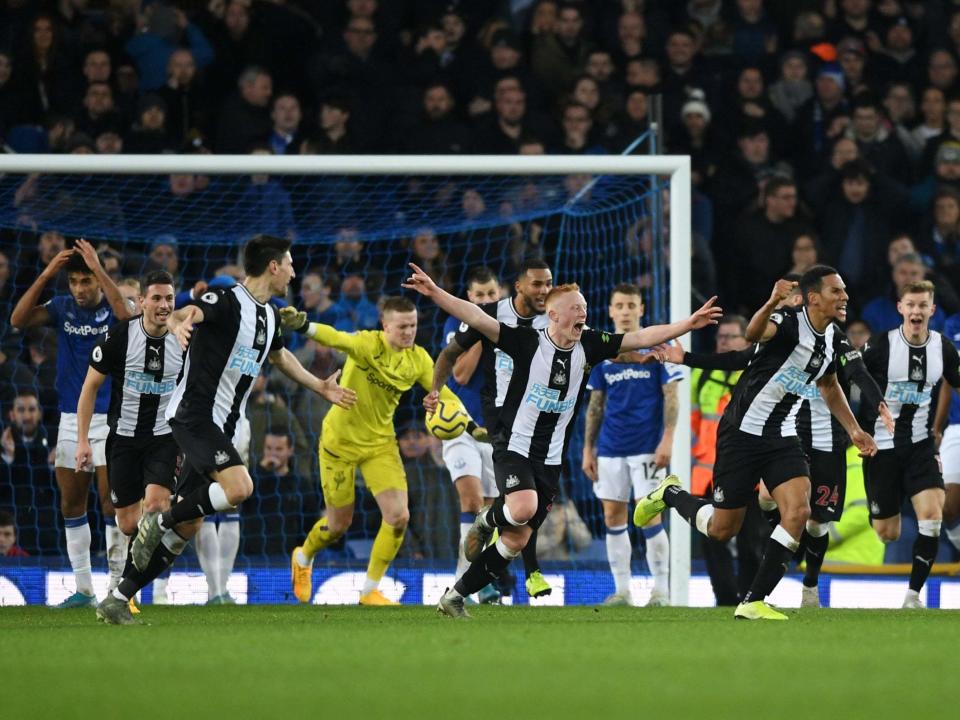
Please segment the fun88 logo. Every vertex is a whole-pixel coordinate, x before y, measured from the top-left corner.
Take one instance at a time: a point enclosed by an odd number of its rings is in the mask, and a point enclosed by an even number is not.
[[[560,391],[537,383],[535,383],[528,394],[525,401],[526,403],[535,405],[540,412],[551,413],[561,413],[573,408],[576,402],[575,398],[560,400]]]

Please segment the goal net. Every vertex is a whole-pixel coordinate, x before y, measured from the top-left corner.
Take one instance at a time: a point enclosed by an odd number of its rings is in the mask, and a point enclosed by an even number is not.
[[[607,300],[617,282],[634,282],[643,288],[648,325],[687,316],[690,304],[690,192],[688,159],[669,157],[514,157],[16,156],[0,156],[0,250],[10,264],[2,329],[4,419],[18,392],[35,392],[51,449],[57,433],[56,395],[52,386],[57,338],[52,328],[17,333],[8,326],[10,308],[57,250],[83,236],[100,249],[104,265],[115,279],[139,278],[146,269],[163,267],[173,272],[182,293],[240,276],[240,249],[249,236],[263,232],[292,238],[296,279],[285,302],[314,309],[315,317],[347,331],[378,328],[377,300],[398,293],[409,262],[417,262],[451,292],[463,296],[466,274],[479,264],[493,269],[509,293],[521,262],[532,257],[547,260],[556,282],[578,282],[588,300],[590,325],[608,329]],[[288,559],[323,509],[315,451],[326,405],[267,369],[249,402],[251,475],[267,477],[240,510],[240,547],[229,589],[252,602],[289,602]],[[424,433],[421,391],[415,389],[402,398],[395,425],[409,485],[411,520],[401,553],[384,584],[384,592],[410,602],[428,602],[452,580],[459,532],[459,503],[437,443]],[[581,417],[563,469],[563,507],[541,535],[541,558],[547,578],[558,588],[551,602],[593,603],[613,591],[603,547],[603,516],[589,481],[580,470],[583,432]],[[52,602],[51,585],[71,583],[52,468],[36,456],[18,454],[0,468],[0,509],[15,514],[21,546],[32,555],[18,564],[33,580],[16,584],[26,602]],[[316,557],[318,602],[345,601],[359,585],[380,519],[373,499],[358,478],[355,522],[343,542]],[[674,603],[685,603],[689,573],[689,531],[684,524],[671,535]],[[446,316],[415,296],[419,313],[418,343],[437,357]],[[207,588],[190,552],[174,569],[182,602],[205,601]],[[295,336],[290,345],[310,370],[327,375],[343,361],[335,353]],[[673,471],[689,477],[689,424],[678,423]],[[268,434],[290,448],[289,472],[281,476],[265,470],[276,453],[264,449]],[[91,493],[94,569],[105,571],[102,516]],[[633,570],[641,599],[649,583],[640,532],[636,532]],[[50,282],[44,298],[67,291],[65,282]],[[689,394],[681,391],[681,418],[689,417]],[[520,563],[516,602],[525,602]]]

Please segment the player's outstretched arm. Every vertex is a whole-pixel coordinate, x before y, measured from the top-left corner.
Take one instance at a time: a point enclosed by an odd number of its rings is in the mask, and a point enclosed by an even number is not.
[[[333,327],[322,323],[310,322],[305,311],[298,310],[290,305],[279,310],[282,327],[304,334],[322,345],[353,355],[359,347],[360,342],[358,334],[340,331]]]
[[[73,248],[59,252],[20,298],[16,304],[11,314],[10,321],[11,325],[19,330],[50,323],[50,314],[46,307],[37,304],[42,292],[48,282],[54,278],[74,253]]]
[[[134,316],[131,308],[117,286],[106,272],[101,263],[95,247],[83,238],[76,240],[75,247],[83,258],[87,266],[95,275],[107,299],[116,318],[122,321]]]
[[[315,392],[334,404],[346,409],[350,408],[356,403],[357,397],[355,392],[348,388],[340,386],[337,382],[341,371],[339,370],[326,379],[320,379],[305,369],[297,358],[286,347],[269,354],[269,359],[277,368],[293,381]]]
[[[878,450],[874,439],[859,426],[851,410],[835,374],[831,373],[823,376],[817,382],[818,388],[828,407],[847,432],[852,442],[858,449],[861,457],[874,456]]]
[[[194,325],[204,322],[204,314],[202,308],[196,305],[189,305],[189,306],[173,312],[168,319],[167,324],[168,331],[172,333],[177,339],[183,350],[187,349]]]
[[[857,386],[861,391],[861,401],[868,407],[875,408],[889,433],[894,434],[895,423],[888,407],[884,401],[884,397],[879,387],[867,368],[860,354],[855,352],[856,356],[844,362],[841,371],[845,374],[845,378]]]
[[[434,364],[431,386],[423,401],[423,406],[427,413],[432,415],[436,410],[441,390],[446,384],[457,364],[457,359],[463,355],[464,350],[454,338],[440,353]]]
[[[478,306],[466,300],[457,298],[436,285],[432,279],[421,269],[417,265],[409,263],[412,273],[407,282],[402,284],[404,288],[416,291],[429,298],[440,308],[478,331],[495,343],[499,340],[500,323]]]
[[[89,366],[87,372],[77,404],[77,440],[75,457],[76,467],[78,471],[84,468],[92,467],[93,463],[92,456],[92,449],[88,438],[90,424],[95,407],[96,395],[108,376]]]
[[[650,348],[667,342],[694,330],[717,324],[723,312],[721,308],[715,305],[717,299],[714,295],[704,305],[689,317],[683,320],[668,324],[651,326],[632,331],[625,334],[620,347],[621,351],[629,351],[644,348]]]
[[[790,295],[797,286],[797,282],[780,279],[775,284],[769,299],[753,316],[748,324],[744,337],[751,343],[768,341],[776,334],[778,326],[770,321],[770,317],[776,309],[778,305]]]

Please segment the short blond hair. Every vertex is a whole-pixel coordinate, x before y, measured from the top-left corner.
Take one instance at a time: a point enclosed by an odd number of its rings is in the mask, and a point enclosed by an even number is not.
[[[924,280],[907,284],[902,290],[899,297],[901,300],[906,294],[919,293],[928,293],[933,297],[935,294],[935,286],[930,280]]]
[[[545,304],[550,305],[553,300],[562,295],[573,292],[581,292],[578,283],[567,283],[555,286],[549,291],[545,299]]]

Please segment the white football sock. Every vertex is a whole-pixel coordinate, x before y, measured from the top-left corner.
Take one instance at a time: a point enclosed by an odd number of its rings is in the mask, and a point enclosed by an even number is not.
[[[654,591],[669,596],[669,559],[670,551],[668,534],[662,524],[657,526],[642,529],[646,540],[647,556],[646,554],[647,563],[654,578]]]
[[[614,581],[615,593],[626,597],[630,597],[631,562],[632,548],[626,524],[618,527],[607,528],[606,535],[606,546],[608,561]]]
[[[366,595],[370,593],[379,588],[380,581],[379,579],[375,580],[367,576],[364,583],[363,587],[361,591],[361,595]]]
[[[219,524],[217,532],[219,540],[219,585],[222,589],[220,593],[226,593],[229,578],[233,571],[240,543],[240,518],[239,513],[228,513]]]
[[[195,537],[194,543],[200,565],[205,576],[208,587],[208,600],[223,594],[223,589],[219,584],[220,573],[219,568],[219,542],[215,520],[211,517],[203,522],[198,533]]]
[[[460,522],[460,536],[458,548],[457,565],[455,575],[455,582],[459,580],[470,564],[466,559],[464,553],[464,543],[468,532],[472,525],[472,522]],[[461,518],[463,517],[464,513],[461,513]]]
[[[77,591],[89,595],[94,595],[90,556],[91,532],[86,514],[75,518],[64,518],[67,553],[75,578]]]
[[[109,575],[108,591],[112,590],[117,587],[121,579],[126,560],[127,548],[129,539],[119,529],[115,522],[105,524],[106,546],[106,553]]]

